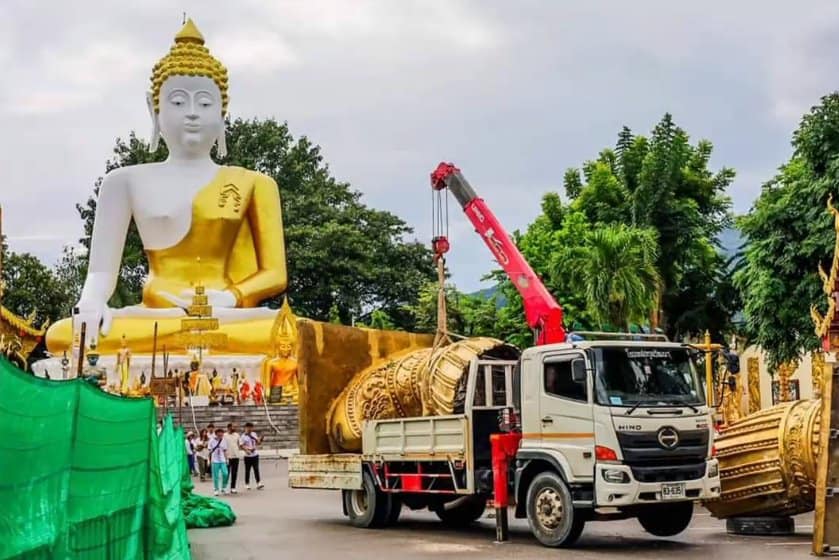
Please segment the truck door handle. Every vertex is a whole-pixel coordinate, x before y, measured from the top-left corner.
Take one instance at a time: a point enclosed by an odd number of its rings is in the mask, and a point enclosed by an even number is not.
[[[552,424],[553,422],[553,418],[549,416],[546,416],[541,419],[542,424],[543,423]]]

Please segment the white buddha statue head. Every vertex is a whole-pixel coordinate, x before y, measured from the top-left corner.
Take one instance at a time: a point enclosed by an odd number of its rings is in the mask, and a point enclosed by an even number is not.
[[[152,122],[151,150],[156,151],[161,137],[165,140],[171,156],[182,159],[190,159],[208,155],[214,143],[218,144],[218,156],[225,157],[226,151],[224,118],[228,103],[228,77],[226,68],[214,57],[204,45],[204,39],[192,20],[188,20],[176,37],[170,52],[155,65],[151,79],[152,86],[146,97]]]

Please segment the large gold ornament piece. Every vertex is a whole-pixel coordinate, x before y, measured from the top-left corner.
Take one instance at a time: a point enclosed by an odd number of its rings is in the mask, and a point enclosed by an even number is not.
[[[204,38],[190,18],[175,38],[175,42],[168,54],[161,59],[154,67],[151,79],[154,108],[155,112],[159,112],[159,100],[161,87],[167,78],[178,75],[183,76],[198,76],[210,78],[215,82],[221,92],[222,100],[222,113],[226,114],[229,99],[228,94],[228,73],[224,65],[210,54],[209,50],[204,45]]]
[[[464,405],[461,401],[465,388],[463,384],[471,360],[478,357],[516,358],[518,351],[498,340],[489,338],[470,338],[433,350],[429,348],[411,351],[395,356],[384,363],[379,362],[355,375],[349,384],[332,404],[327,415],[327,427],[331,446],[336,451],[360,451],[362,423],[366,420],[450,414]]]
[[[720,467],[722,493],[720,499],[704,503],[715,517],[724,518],[746,515],[793,515],[813,510],[814,504],[817,458],[820,451],[820,430],[821,404],[819,400],[806,400],[780,404],[744,418],[724,431],[715,441]]]

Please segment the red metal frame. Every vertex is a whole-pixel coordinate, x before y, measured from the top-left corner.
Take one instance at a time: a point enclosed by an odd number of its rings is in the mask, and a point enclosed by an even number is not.
[[[566,341],[566,332],[563,326],[563,313],[561,307],[529,265],[497,218],[484,201],[476,195],[455,164],[442,162],[431,175],[431,184],[433,189],[438,191],[447,188],[453,191],[468,218],[522,297],[528,325],[536,331],[536,344],[540,345]],[[444,245],[448,250],[448,241]]]

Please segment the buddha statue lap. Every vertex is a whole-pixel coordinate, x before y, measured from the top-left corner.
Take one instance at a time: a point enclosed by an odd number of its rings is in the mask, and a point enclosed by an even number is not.
[[[47,332],[48,351],[57,355],[71,347],[73,334],[86,322],[88,341],[97,344],[101,353],[118,353],[122,335],[135,354],[152,352],[154,324],[158,325],[158,345],[177,346],[177,337],[195,285],[203,285],[227,343],[213,350],[221,354],[269,354],[272,346],[271,331],[277,311],[257,307],[261,301],[286,291],[287,279],[280,198],[276,183],[267,175],[237,167],[219,166],[209,156],[215,142],[220,156],[226,152],[224,118],[228,104],[226,68],[209,53],[199,32],[190,19],[178,34],[169,53],[155,66],[147,99],[153,126],[152,150],[161,137],[169,149],[169,158],[161,163],[141,164],[115,169],[106,176],[99,193],[91,243],[89,268],[75,317],[57,322]],[[126,234],[133,218],[149,261],[149,275],[144,286],[141,305],[112,310],[107,304],[116,286]]]

